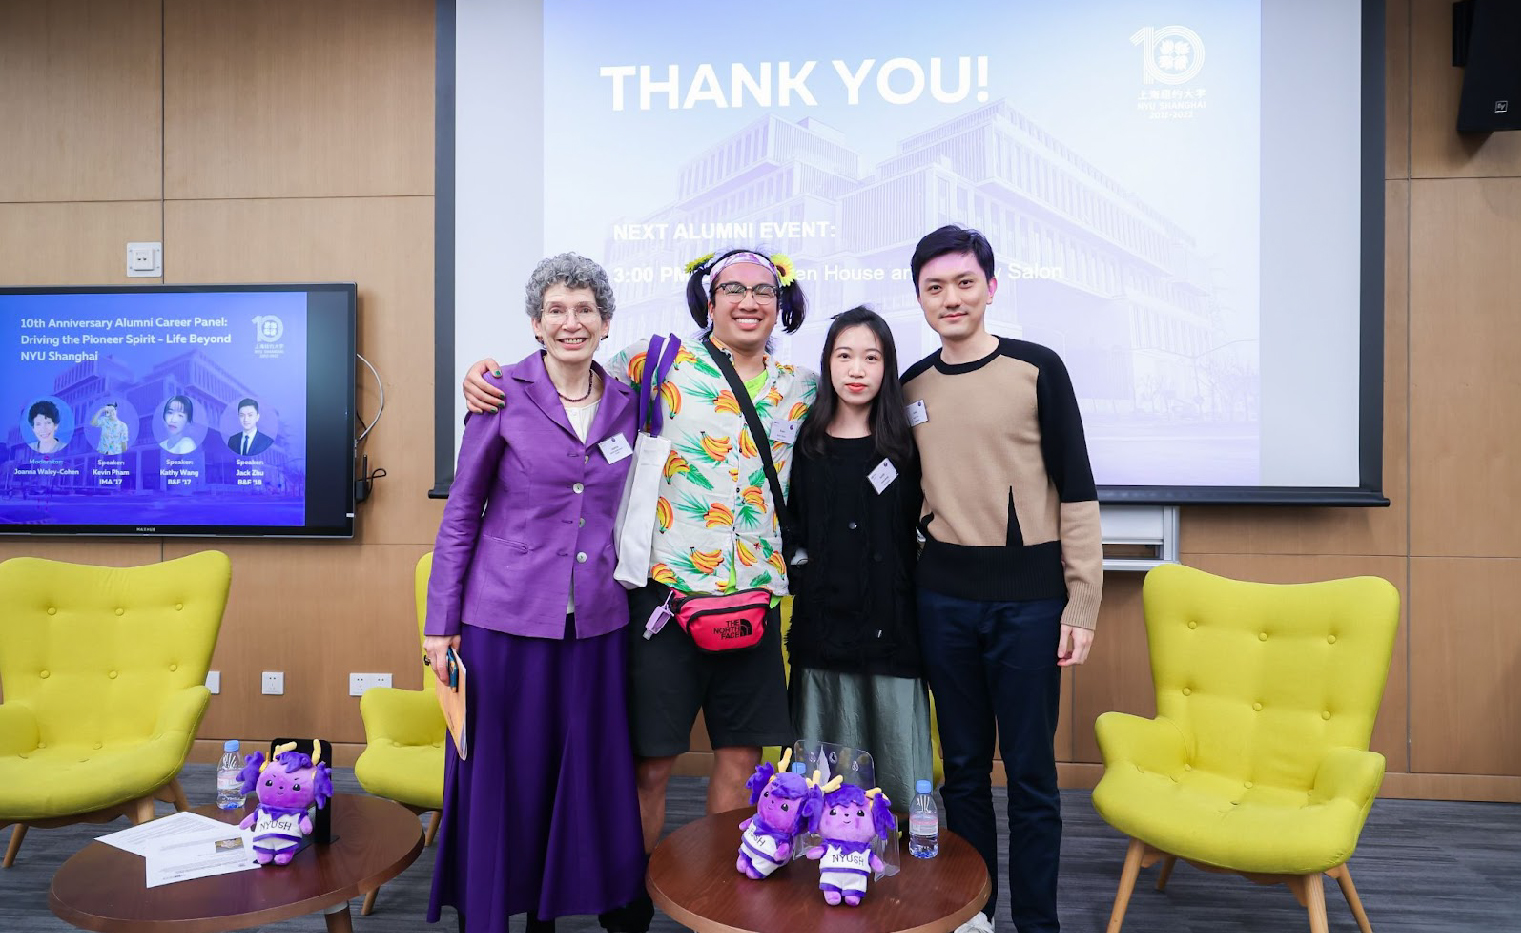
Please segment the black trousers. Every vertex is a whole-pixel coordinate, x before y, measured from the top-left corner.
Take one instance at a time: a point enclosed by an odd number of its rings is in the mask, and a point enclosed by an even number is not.
[[[967,839],[982,855],[992,879],[998,878],[998,857],[991,789],[992,756],[996,737],[1008,779],[1008,799],[1010,915],[1019,933],[1056,933],[1060,928],[1057,912],[1057,880],[1062,827],[1054,750],[1060,695],[1060,671],[1056,659],[1063,599],[1004,602],[964,600],[921,589],[918,598],[921,650],[935,702],[945,768],[944,799],[948,829]],[[983,911],[991,918],[996,911],[997,884]]]

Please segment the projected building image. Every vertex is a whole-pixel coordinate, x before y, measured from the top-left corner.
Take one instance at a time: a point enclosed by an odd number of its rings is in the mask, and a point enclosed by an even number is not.
[[[794,122],[767,114],[681,165],[671,202],[636,221],[684,224],[694,238],[684,241],[607,238],[603,260],[617,274],[622,334],[691,331],[675,270],[695,256],[726,246],[756,244],[793,256],[803,274],[812,312],[803,330],[780,346],[795,361],[815,364],[830,314],[867,302],[891,321],[904,365],[934,350],[938,342],[923,320],[905,269],[918,237],[947,222],[977,227],[988,236],[999,256],[999,290],[987,316],[990,331],[1050,345],[1065,358],[1084,410],[1092,457],[1101,482],[1143,481],[1154,470],[1148,461],[1165,458],[1170,476],[1187,476],[1194,458],[1202,465],[1193,481],[1255,483],[1258,478],[1258,387],[1255,334],[1255,298],[1249,310],[1235,308],[1191,233],[1001,99],[903,138],[871,174],[840,133],[812,117]]]

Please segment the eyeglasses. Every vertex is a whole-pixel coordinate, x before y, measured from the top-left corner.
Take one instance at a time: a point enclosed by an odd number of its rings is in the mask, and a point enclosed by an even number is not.
[[[583,304],[568,308],[562,305],[554,304],[543,308],[541,314],[544,319],[557,324],[565,322],[569,316],[573,315],[578,322],[584,324],[591,324],[600,319],[601,313],[599,308],[595,305]]]
[[[748,287],[738,282],[726,282],[715,287],[715,291],[735,300],[743,300],[747,294],[753,294],[757,303],[768,304],[775,301],[779,292],[778,287],[772,284],[764,283]]]

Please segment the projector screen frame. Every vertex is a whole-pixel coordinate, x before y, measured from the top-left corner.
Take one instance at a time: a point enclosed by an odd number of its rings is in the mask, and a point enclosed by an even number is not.
[[[1359,269],[1358,485],[1354,486],[1295,486],[1099,485],[1099,502],[1130,505],[1259,505],[1385,507],[1391,504],[1383,490],[1383,444],[1385,185],[1385,9],[1381,0],[1361,0],[1360,222]],[[435,219],[435,417],[434,448],[435,483],[428,493],[430,498],[447,498],[455,467],[454,405],[461,374],[455,371],[456,153],[456,0],[436,0]]]

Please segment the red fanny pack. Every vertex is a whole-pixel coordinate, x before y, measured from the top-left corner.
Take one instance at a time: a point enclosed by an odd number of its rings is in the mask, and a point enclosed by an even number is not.
[[[698,594],[671,598],[670,610],[678,625],[691,637],[698,650],[712,653],[750,649],[762,640],[772,597],[770,592],[761,588],[752,588],[725,595]]]

